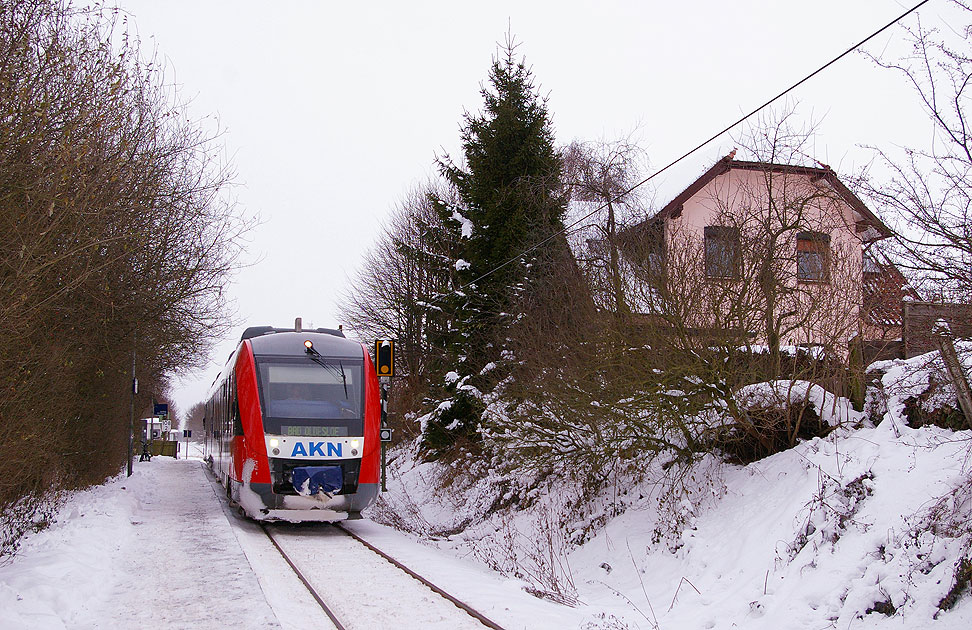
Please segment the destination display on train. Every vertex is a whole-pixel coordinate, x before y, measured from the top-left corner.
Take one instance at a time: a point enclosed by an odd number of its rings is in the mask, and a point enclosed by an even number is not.
[[[286,436],[301,437],[348,437],[348,427],[332,426],[291,425],[290,425],[281,425],[281,434]]]

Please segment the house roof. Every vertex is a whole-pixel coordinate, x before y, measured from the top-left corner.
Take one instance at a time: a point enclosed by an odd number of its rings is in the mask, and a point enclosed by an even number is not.
[[[869,251],[863,255],[863,275],[862,292],[864,316],[869,323],[881,327],[902,327],[902,301],[906,299],[914,301],[923,301],[921,295],[887,256],[879,252]]]
[[[858,221],[859,231],[863,232],[871,227],[877,235],[864,240],[873,241],[892,236],[893,232],[864,204],[862,200],[841,182],[834,171],[828,166],[812,167],[752,161],[734,160],[734,151],[719,160],[710,168],[654,215],[651,219],[667,219],[676,217],[680,214],[683,204],[694,196],[716,177],[726,173],[733,169],[785,173],[808,176],[812,181],[822,179],[828,182],[834,190],[860,217]]]

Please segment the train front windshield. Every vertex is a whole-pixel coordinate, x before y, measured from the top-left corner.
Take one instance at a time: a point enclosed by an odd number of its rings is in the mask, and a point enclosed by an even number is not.
[[[344,359],[324,359],[325,366],[309,359],[293,360],[257,360],[264,414],[264,429],[267,433],[305,437],[332,437],[359,436],[363,434],[363,362]]]

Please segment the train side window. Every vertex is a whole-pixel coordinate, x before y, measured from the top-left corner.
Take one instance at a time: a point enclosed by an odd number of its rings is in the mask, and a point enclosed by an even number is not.
[[[244,434],[240,415],[238,401],[233,399],[232,406],[232,413],[233,435],[236,436],[243,436]]]

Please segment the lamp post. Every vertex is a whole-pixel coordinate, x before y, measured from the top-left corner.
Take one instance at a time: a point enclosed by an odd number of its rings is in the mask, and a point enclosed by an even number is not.
[[[132,476],[133,460],[133,439],[135,427],[135,397],[137,393],[138,385],[136,374],[136,358],[137,336],[137,327],[133,335],[132,370],[131,398],[130,423],[128,437],[127,466],[127,477]]]

